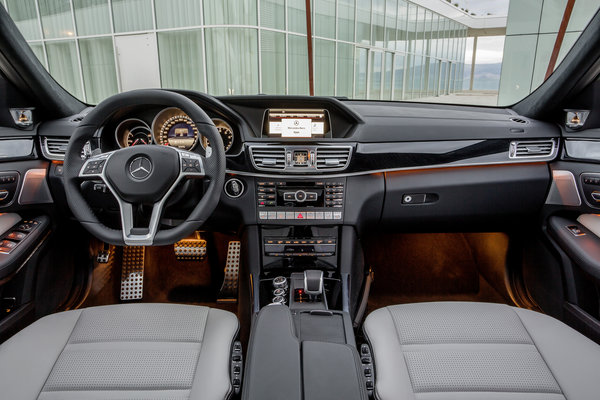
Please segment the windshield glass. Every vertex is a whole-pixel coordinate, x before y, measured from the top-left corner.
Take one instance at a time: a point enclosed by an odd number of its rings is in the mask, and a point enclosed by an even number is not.
[[[514,104],[536,89],[561,62],[599,7],[597,0],[312,0],[306,8],[306,0],[0,0],[41,62],[60,85],[79,99],[94,104],[115,93],[139,88],[158,87],[196,90],[215,95],[273,94],[339,96],[357,99],[430,102],[501,106]]]

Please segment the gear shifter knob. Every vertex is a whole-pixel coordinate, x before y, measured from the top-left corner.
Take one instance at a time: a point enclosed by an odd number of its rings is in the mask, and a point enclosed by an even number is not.
[[[312,298],[322,294],[323,292],[323,272],[319,270],[304,270],[304,290],[307,295]]]

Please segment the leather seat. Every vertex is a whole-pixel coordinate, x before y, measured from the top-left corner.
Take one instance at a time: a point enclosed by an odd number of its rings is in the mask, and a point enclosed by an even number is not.
[[[170,399],[226,399],[232,391],[229,372],[232,343],[237,335],[239,324],[235,315],[225,311],[198,306],[163,304],[126,304],[90,308],[59,313],[44,317],[15,335],[0,346],[0,398],[13,400],[22,399]]]
[[[439,400],[444,399],[473,399],[500,400],[514,399],[533,400],[543,399],[558,400],[569,399],[583,400],[600,398],[600,346],[556,319],[539,313],[498,304],[449,302],[398,305],[382,308],[370,314],[364,323],[364,331],[372,347],[375,370],[375,395],[380,400],[401,399]]]

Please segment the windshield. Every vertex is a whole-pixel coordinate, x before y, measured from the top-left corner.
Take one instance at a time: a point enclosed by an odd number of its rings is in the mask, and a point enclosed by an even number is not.
[[[514,104],[536,89],[561,62],[599,7],[597,0],[312,0],[306,8],[306,0],[0,0],[41,62],[60,85],[82,101],[94,104],[115,93],[140,88],[158,87],[195,90],[217,95],[273,94],[339,96],[356,99],[410,101],[502,106]]]

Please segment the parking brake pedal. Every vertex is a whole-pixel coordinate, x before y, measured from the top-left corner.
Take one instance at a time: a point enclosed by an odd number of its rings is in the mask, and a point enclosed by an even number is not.
[[[144,258],[145,254],[145,246],[125,246],[123,249],[122,265],[121,284],[120,298],[122,301],[129,300],[137,300],[142,299],[143,293]]]
[[[178,261],[201,260],[205,258],[206,254],[206,248],[207,242],[201,236],[199,232],[195,232],[193,237],[186,238],[179,241],[174,244],[174,252]]]
[[[240,261],[240,257],[241,241],[229,241],[227,256],[224,272],[224,279],[217,301],[219,303],[237,303],[238,295],[238,285]]]

